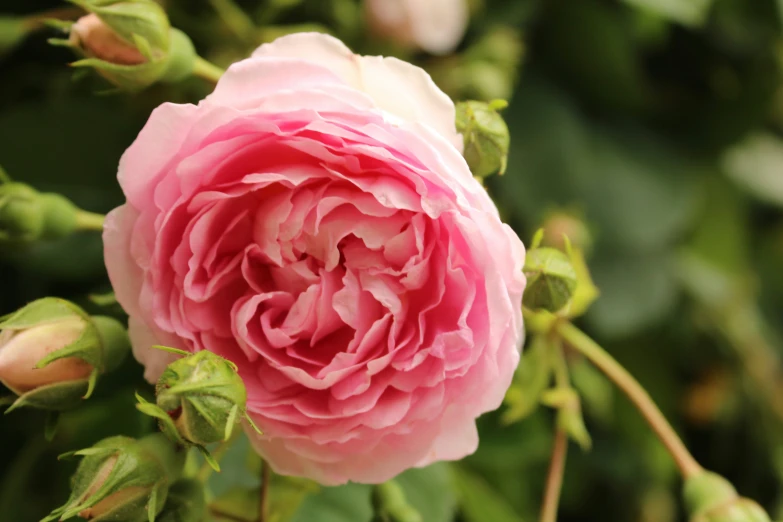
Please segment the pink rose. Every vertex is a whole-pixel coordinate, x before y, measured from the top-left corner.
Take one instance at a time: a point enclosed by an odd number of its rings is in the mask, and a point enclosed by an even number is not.
[[[339,40],[319,34],[295,34],[260,47],[252,57],[231,66],[210,96],[197,106],[165,104],[154,111],[143,131],[121,159],[118,176],[128,202],[108,215],[104,232],[106,264],[119,300],[128,312],[135,355],[146,367],[146,378],[155,380],[171,359],[165,352],[149,349],[154,342],[195,351],[208,349],[237,363],[248,392],[248,410],[265,434],[249,433],[255,447],[279,473],[307,476],[326,484],[384,481],[410,467],[467,456],[477,448],[476,416],[499,406],[517,365],[522,337],[523,245],[509,227],[501,223],[494,204],[470,172],[460,153],[453,104],[421,69],[396,59],[353,55]]]
[[[390,39],[403,46],[417,48],[436,55],[446,54],[454,50],[460,43],[466,31],[469,20],[468,0],[365,0],[365,10],[368,24],[371,30],[379,36]]]

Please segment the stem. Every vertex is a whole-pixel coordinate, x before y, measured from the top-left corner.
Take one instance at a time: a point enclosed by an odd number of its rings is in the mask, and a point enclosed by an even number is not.
[[[672,456],[685,479],[690,478],[704,471],[688,450],[649,395],[633,376],[626,370],[602,348],[585,334],[569,322],[559,321],[554,324],[555,331],[573,348],[590,360],[595,365],[620,388],[637,408],[666,448]]]
[[[201,57],[197,56],[194,64],[193,75],[216,84],[225,71]]]
[[[558,420],[553,445],[552,454],[545,487],[539,522],[556,522],[563,481],[568,445],[568,436]],[[557,356],[555,370],[556,387],[566,388],[570,386],[569,381],[568,369],[560,342],[554,341],[557,345],[552,347],[557,351]]]
[[[77,228],[81,230],[89,230],[102,231],[104,223],[105,215],[90,212],[82,210],[78,210],[76,217]]]
[[[551,460],[546,483],[545,492],[540,515],[540,522],[556,522],[560,496],[563,482],[563,478],[568,444],[568,437],[564,430],[557,428],[555,435]]]
[[[270,469],[268,463],[262,460],[261,467],[261,479],[260,492],[259,513],[258,522],[265,522],[268,509],[268,493],[270,477]]]

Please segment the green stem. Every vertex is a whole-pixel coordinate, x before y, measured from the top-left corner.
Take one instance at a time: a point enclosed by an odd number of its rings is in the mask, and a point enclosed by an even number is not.
[[[82,210],[78,210],[76,218],[77,224],[77,228],[81,230],[89,230],[102,231],[105,219],[103,214],[94,213]]]
[[[582,354],[595,365],[621,389],[636,407],[672,456],[685,479],[698,475],[704,471],[692,455],[646,391],[633,376],[602,348],[584,333],[568,321],[556,321],[553,325],[554,330],[569,346]]]
[[[258,522],[266,522],[266,516],[268,512],[268,494],[270,478],[270,467],[266,461],[262,460],[261,465],[261,479],[260,490],[259,513]]]
[[[552,453],[539,520],[541,522],[556,522],[559,503],[562,489],[568,445],[568,435],[558,420],[554,439]],[[555,341],[556,345],[552,347],[557,351],[556,356],[555,377],[557,388],[566,388],[570,386],[568,370],[560,341]]]
[[[197,55],[192,74],[213,83],[217,83],[218,81],[225,71],[201,57]]]

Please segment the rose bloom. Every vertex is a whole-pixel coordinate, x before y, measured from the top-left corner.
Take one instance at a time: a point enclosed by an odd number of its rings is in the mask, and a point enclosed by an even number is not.
[[[295,34],[260,47],[252,57],[230,66],[213,93],[198,105],[164,104],[158,108],[120,162],[119,179],[128,201],[107,217],[104,234],[106,263],[118,299],[129,314],[134,353],[154,382],[173,356],[149,347],[157,343],[193,351],[210,350],[235,362],[248,390],[248,411],[264,435],[247,430],[253,444],[278,473],[310,477],[325,484],[384,481],[410,467],[467,456],[477,448],[476,416],[499,407],[518,361],[523,332],[521,312],[524,248],[516,234],[500,221],[496,208],[460,155],[454,105],[423,70],[396,59],[353,55],[339,40],[320,34]]]
[[[369,27],[376,35],[387,38],[403,46],[417,48],[436,55],[446,54],[452,51],[458,46],[464,35],[468,26],[469,16],[467,0],[365,0],[365,13]]]

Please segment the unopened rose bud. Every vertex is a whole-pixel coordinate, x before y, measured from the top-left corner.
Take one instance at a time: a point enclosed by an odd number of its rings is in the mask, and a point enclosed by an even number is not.
[[[495,173],[503,174],[506,168],[510,142],[509,132],[505,122],[498,111],[506,106],[506,102],[500,100],[488,103],[473,101],[460,102],[456,106],[456,130],[462,134],[464,145],[464,156],[474,176],[482,178]]]
[[[725,479],[719,475],[709,472],[705,472],[686,480],[684,488],[684,496],[691,522],[770,522],[770,517],[756,502],[739,496],[735,488]]]
[[[156,522],[203,522],[207,511],[204,488],[204,484],[198,480],[190,479],[182,479],[172,485],[169,490],[165,506],[156,519]]]
[[[129,350],[129,342],[124,327],[114,319],[98,316],[90,316],[72,303],[57,298],[45,298],[33,302],[7,317],[0,324],[0,382],[19,396],[9,409],[25,406],[54,411],[58,411],[74,407],[91,394],[98,375],[111,370],[119,364]]]
[[[447,54],[457,48],[465,33],[469,19],[467,0],[365,0],[365,12],[369,27],[374,35],[390,40],[403,47],[418,49],[437,55]]]
[[[66,504],[54,511],[42,521],[67,520],[77,516],[95,522],[116,521],[140,522],[155,519],[165,505],[170,487],[181,476],[186,453],[161,434],[153,434],[139,440],[122,436],[110,437],[99,442],[90,448],[68,454],[83,457],[72,479],[72,493]]]
[[[238,422],[246,416],[246,404],[247,396],[244,384],[233,363],[209,351],[203,351],[186,356],[171,363],[162,374],[156,386],[156,405],[146,402],[140,397],[139,410],[160,420],[161,430],[179,443],[196,446],[208,457],[205,446],[209,444],[227,440]],[[209,461],[213,466],[217,466],[215,462]]]
[[[20,242],[27,242],[43,239],[55,239],[67,236],[77,229],[77,217],[79,209],[68,200],[57,194],[39,192],[25,184],[13,182],[0,184],[0,240]]]
[[[545,241],[544,239],[544,245],[553,247],[565,251],[567,237],[572,247],[589,251],[592,245],[592,235],[583,221],[569,214],[562,212],[557,212],[548,216],[543,225]]]
[[[79,46],[90,56],[112,63],[120,65],[136,65],[148,61],[135,46],[121,37],[95,14],[90,14],[79,19],[71,28],[71,39],[74,44]]]
[[[556,313],[568,304],[575,292],[578,280],[576,272],[570,260],[566,254],[553,248],[545,247],[536,247],[528,251],[523,270],[527,278],[527,285],[523,297],[523,304],[533,310],[541,309]]]
[[[153,0],[70,0],[90,13],[71,25],[69,40],[50,40],[53,44],[71,47],[85,57],[71,65],[78,67],[92,67],[105,78],[119,88],[131,91],[142,89],[158,81],[171,82],[181,80],[192,73],[196,58],[192,42],[184,33],[171,27],[167,15],[161,6]]]

